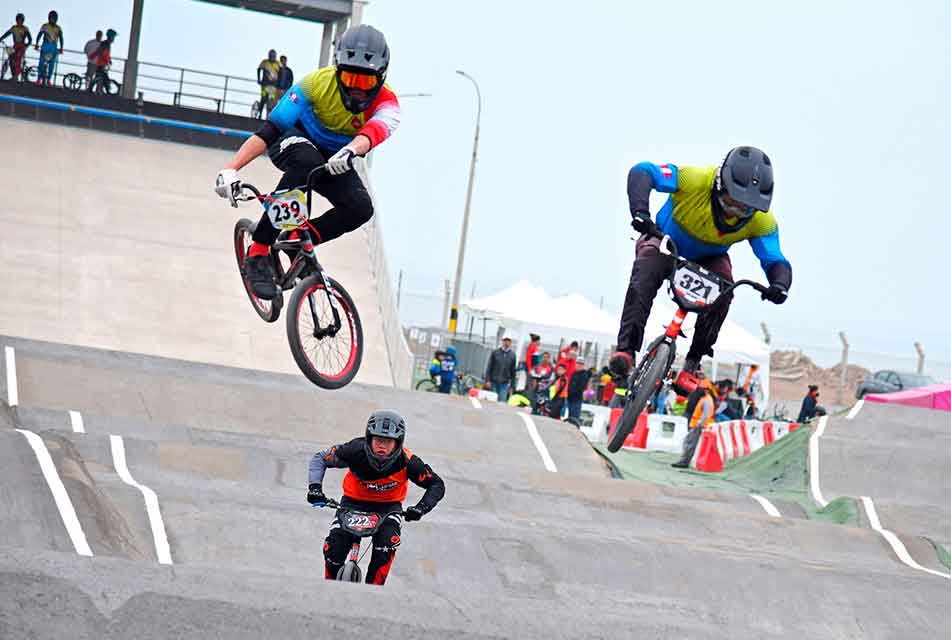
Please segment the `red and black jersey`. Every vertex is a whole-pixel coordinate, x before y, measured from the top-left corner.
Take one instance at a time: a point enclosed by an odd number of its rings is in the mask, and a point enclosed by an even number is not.
[[[322,484],[326,468],[348,468],[343,484],[343,494],[345,498],[362,502],[381,503],[401,503],[407,495],[407,482],[412,482],[426,491],[417,505],[425,512],[430,511],[445,494],[445,486],[443,480],[424,462],[405,447],[395,461],[382,473],[371,466],[365,448],[365,438],[360,437],[343,444],[338,444],[316,454],[311,461],[309,471],[309,484]]]

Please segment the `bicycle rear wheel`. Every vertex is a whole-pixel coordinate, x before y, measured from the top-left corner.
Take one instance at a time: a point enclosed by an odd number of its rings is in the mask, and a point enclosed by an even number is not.
[[[340,388],[350,383],[358,371],[362,360],[363,346],[362,326],[356,306],[348,293],[337,281],[327,277],[330,287],[329,296],[322,275],[316,274],[306,278],[299,283],[292,294],[286,320],[287,334],[290,348],[296,362],[304,375],[317,386],[328,389]],[[334,324],[334,316],[330,301],[331,295],[340,320],[340,327],[336,334],[317,337],[315,333],[315,319],[322,330]]]
[[[256,296],[245,274],[244,267],[247,256],[247,252],[252,242],[252,234],[255,226],[250,220],[241,218],[236,222],[234,230],[234,243],[235,255],[242,282],[249,299],[256,313],[266,322],[273,323],[279,318],[283,302],[283,296],[281,292],[271,301],[263,300]]]
[[[362,572],[358,564],[351,561],[347,561],[338,572],[335,580],[339,581],[359,583],[362,579]]]
[[[430,378],[426,378],[419,381],[416,385],[415,389],[419,391],[430,392],[435,392],[437,388],[434,382]]]
[[[84,82],[83,77],[75,73],[69,73],[63,77],[63,88],[70,90],[81,90]]]
[[[629,388],[623,411],[608,444],[608,451],[615,452],[619,450],[627,437],[632,431],[636,424],[637,418],[661,384],[666,374],[670,364],[671,345],[666,342],[661,342],[651,349],[635,371],[634,382]]]

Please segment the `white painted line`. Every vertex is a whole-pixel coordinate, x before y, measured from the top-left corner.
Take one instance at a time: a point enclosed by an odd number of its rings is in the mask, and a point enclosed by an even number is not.
[[[151,527],[158,560],[161,564],[172,564],[170,549],[164,524],[160,510],[157,496],[153,490],[135,481],[127,468],[123,439],[116,435],[110,435],[110,442],[115,469],[123,482],[140,490],[144,497],[147,512]]]
[[[18,395],[17,380],[14,348],[10,346],[5,346],[5,356],[6,378],[8,397],[8,406],[15,407],[18,405]]]
[[[547,448],[542,440],[534,422],[528,414],[524,413],[519,413],[529,433],[530,438],[541,456],[545,468],[550,472],[557,472],[557,469],[551,457]]]
[[[69,414],[72,427],[74,433],[85,433],[84,423],[81,415],[78,411],[74,411],[70,410]]]
[[[907,549],[897,536],[892,532],[883,528],[879,519],[871,498],[864,496],[860,497],[872,528],[883,536],[890,545],[897,556],[903,563],[912,568],[949,579],[951,579],[951,574],[941,572],[926,568],[917,563],[910,555]]]
[[[847,419],[850,420],[854,419],[864,405],[865,400],[860,398],[856,403],[851,409],[847,415]]]
[[[473,396],[469,396],[469,400],[470,400],[474,408],[479,409],[483,408],[480,402],[479,399]]]
[[[827,416],[822,416],[819,420],[817,430],[810,436],[809,447],[809,457],[810,485],[813,498],[820,506],[824,507],[828,505],[822,494],[819,482],[819,453],[818,442],[825,430],[828,418]]]
[[[50,489],[57,507],[77,554],[84,556],[93,556],[71,501],[42,438],[33,432],[17,428],[17,431],[24,435],[35,453],[44,477]]]
[[[762,496],[757,494],[750,494],[752,498],[760,504],[769,516],[776,518],[782,518],[781,514],[779,511],[769,500]]]

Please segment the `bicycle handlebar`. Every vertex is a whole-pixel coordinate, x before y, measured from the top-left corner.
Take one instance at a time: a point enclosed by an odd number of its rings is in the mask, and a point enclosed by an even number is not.
[[[328,171],[326,163],[318,166],[309,172],[306,184],[302,185],[296,188],[302,188],[307,194],[308,211],[310,209],[311,199],[311,193],[313,189],[313,184],[317,177]],[[261,200],[265,197],[262,194],[252,183],[241,182],[239,186],[239,191],[247,190],[253,193],[253,197],[237,195],[236,200],[249,201],[253,199]]]
[[[695,312],[704,311],[714,308],[723,303],[729,294],[739,287],[748,286],[763,294],[768,290],[768,286],[752,280],[744,279],[729,283],[726,287],[722,288],[716,299],[711,304],[701,304],[689,302],[677,293],[673,280],[676,268],[684,264],[690,264],[702,268],[691,261],[680,256],[675,241],[668,235],[663,233],[656,227],[645,234],[661,240],[659,252],[671,256],[676,267],[671,270],[668,280],[671,286],[671,292],[676,302],[686,310]],[[724,282],[729,282],[717,274],[713,274],[720,280]]]
[[[329,498],[326,503],[312,503],[311,506],[313,508],[332,508],[336,509],[341,508],[342,505],[337,501],[331,498]],[[406,517],[406,510],[401,510],[400,512],[402,516]]]

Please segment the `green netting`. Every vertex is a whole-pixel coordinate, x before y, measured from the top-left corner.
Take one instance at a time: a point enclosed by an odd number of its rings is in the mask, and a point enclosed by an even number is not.
[[[940,562],[947,568],[951,569],[951,553],[942,545],[929,538],[925,538],[934,548],[937,556]]]
[[[838,498],[824,508],[817,507],[809,494],[808,441],[812,431],[808,428],[801,428],[746,457],[727,462],[722,473],[705,473],[690,469],[673,469],[670,464],[678,459],[680,455],[658,452],[640,452],[624,450],[612,454],[602,445],[594,445],[596,450],[615,466],[621,477],[670,486],[695,487],[746,494],[756,493],[771,499],[793,502],[801,506],[809,518],[844,524],[858,525],[858,508],[853,498]]]

